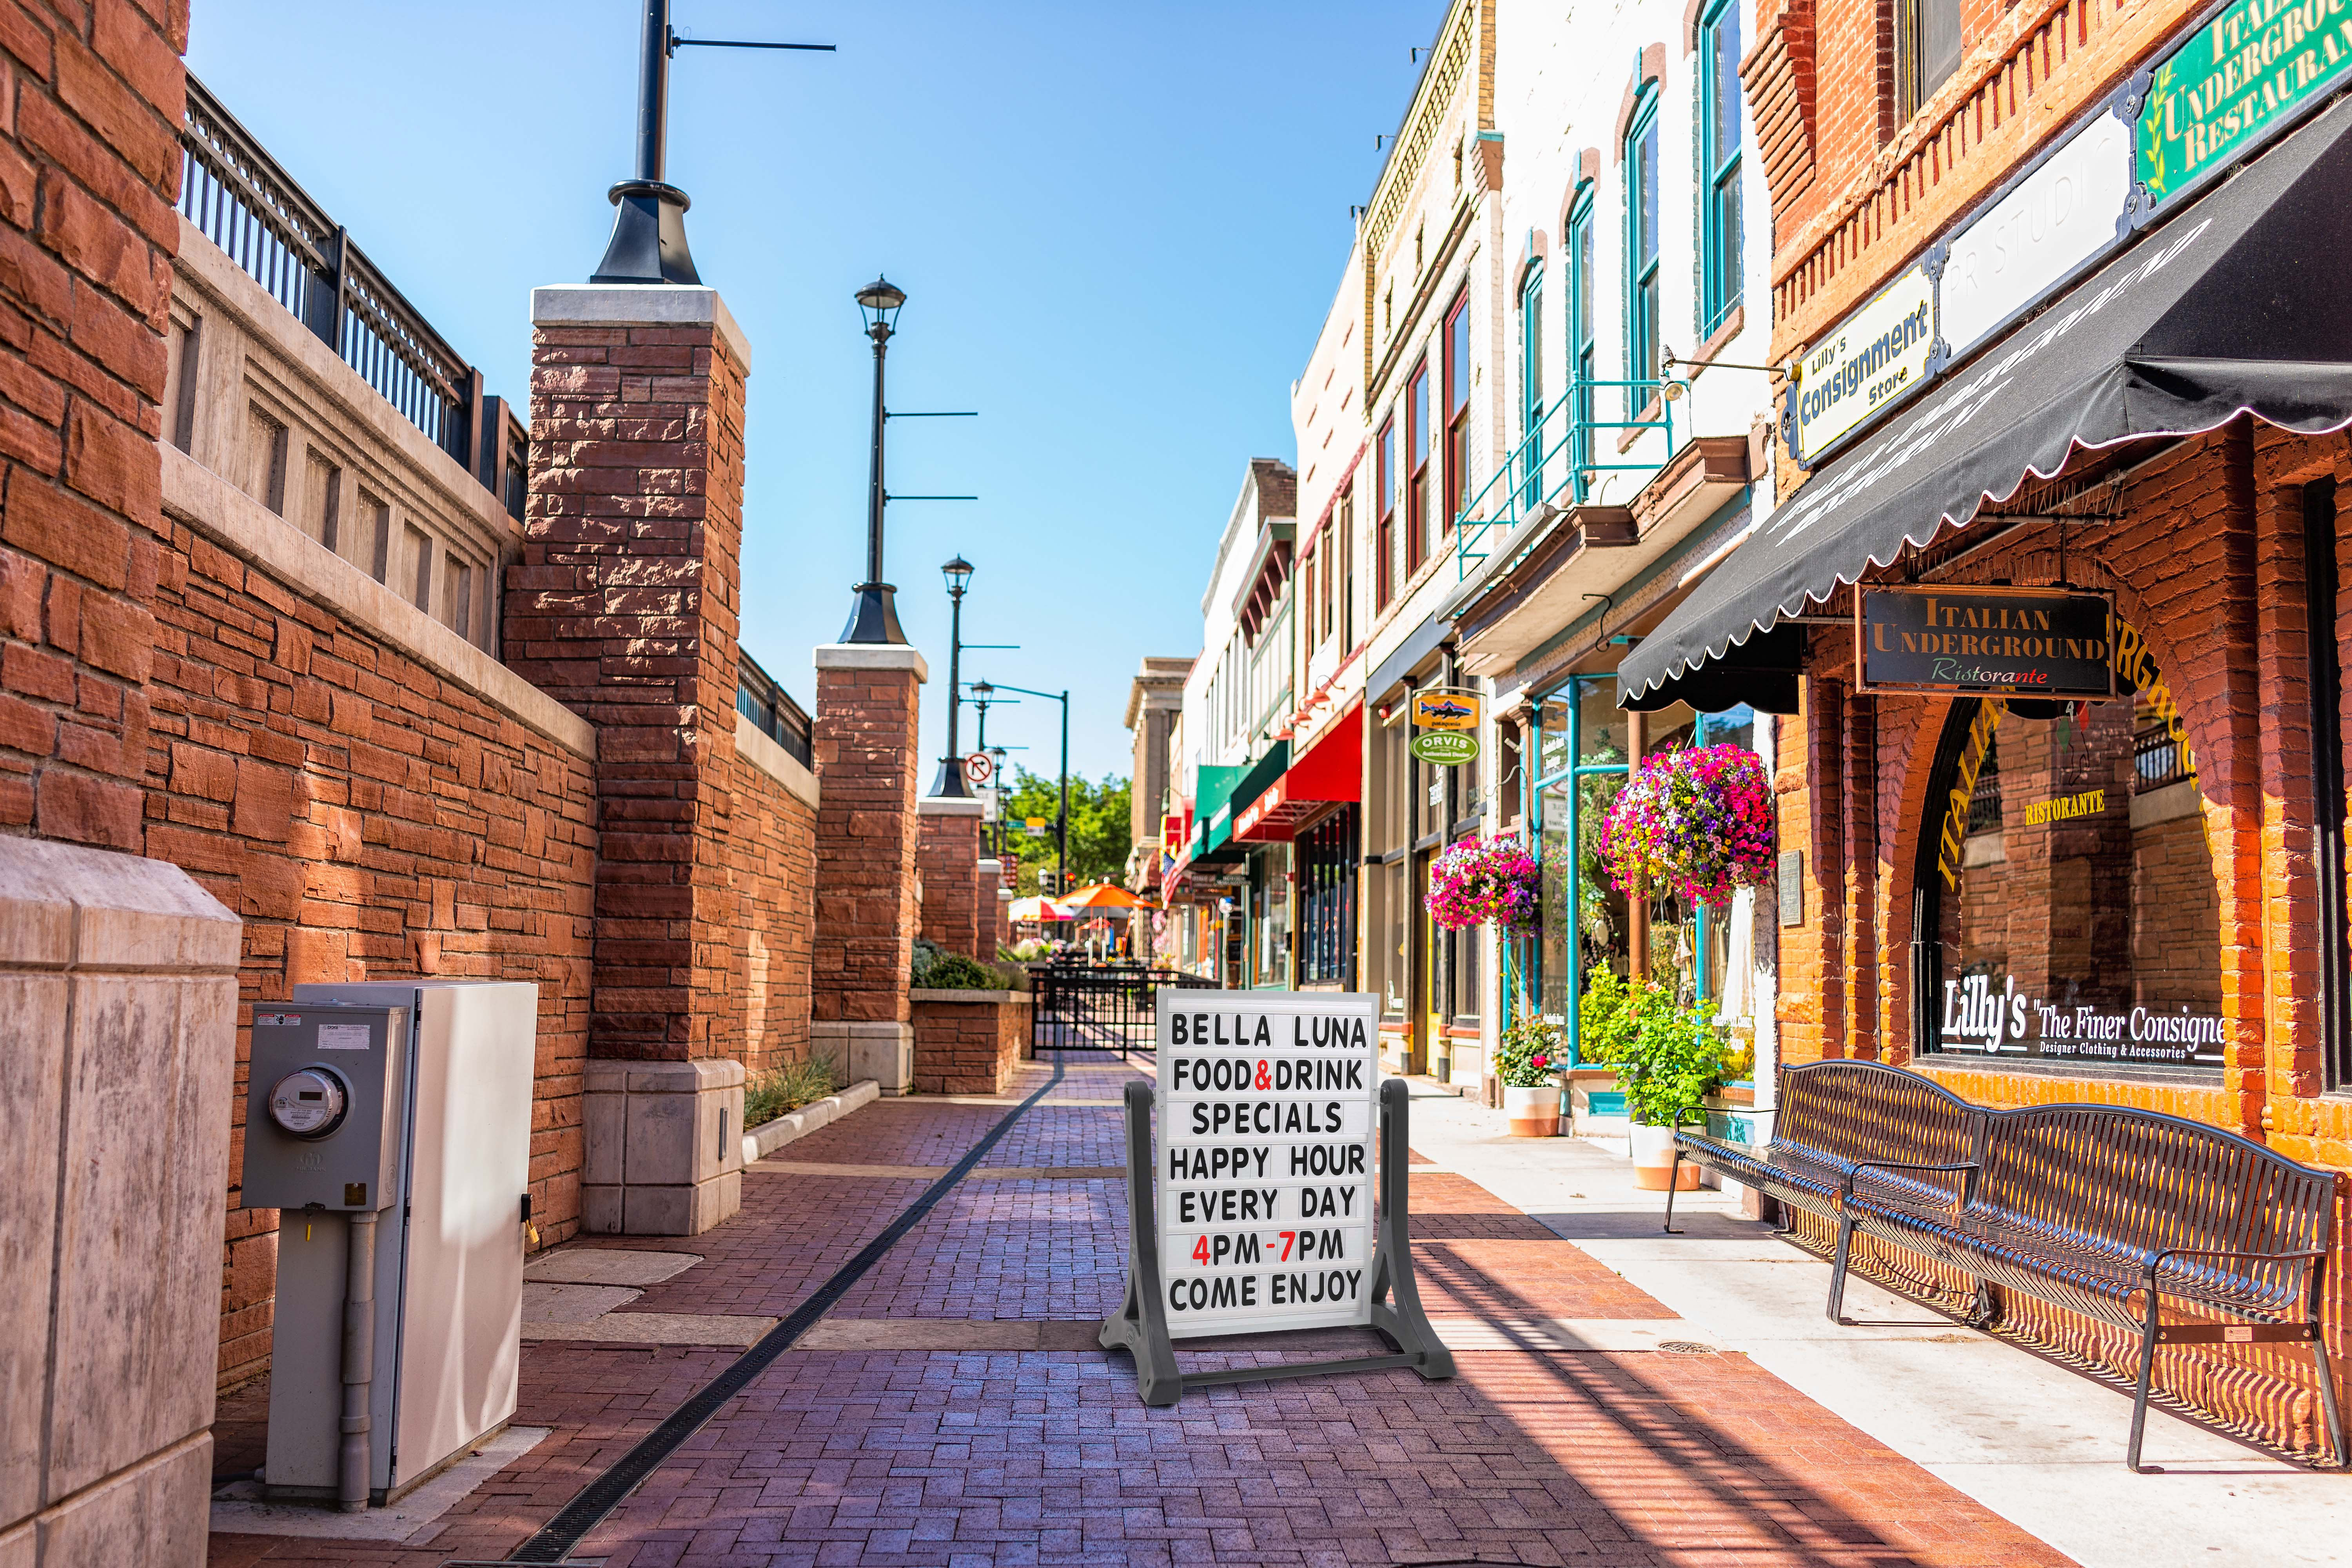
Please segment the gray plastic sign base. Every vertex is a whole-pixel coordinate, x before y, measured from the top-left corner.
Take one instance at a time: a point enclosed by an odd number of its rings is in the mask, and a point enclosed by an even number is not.
[[[1394,1349],[1392,1353],[1276,1366],[1184,1373],[1178,1368],[1167,1323],[1153,1183],[1153,1088],[1139,1082],[1125,1088],[1130,1226],[1128,1284],[1123,1306],[1099,1328],[1098,1342],[1106,1350],[1126,1349],[1134,1360],[1139,1394],[1146,1406],[1174,1406],[1187,1389],[1226,1384],[1411,1368],[1427,1381],[1451,1379],[1455,1371],[1452,1353],[1437,1339],[1420,1303],[1408,1244],[1408,1085],[1399,1078],[1381,1084],[1379,1212],[1370,1323]]]

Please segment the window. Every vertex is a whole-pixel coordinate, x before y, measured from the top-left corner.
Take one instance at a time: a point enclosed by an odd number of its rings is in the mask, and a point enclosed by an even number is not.
[[[1542,265],[1538,262],[1530,265],[1521,283],[1519,294],[1521,422],[1520,458],[1522,493],[1520,510],[1531,510],[1542,498],[1542,474],[1544,448],[1544,390],[1542,372]]]
[[[1300,623],[1305,647],[1310,652],[1319,645],[1319,621],[1316,613],[1318,553],[1311,541],[1299,563],[1298,577],[1302,610]]]
[[[1959,0],[1900,0],[1900,24],[1897,48],[1901,117],[1907,120],[1920,109],[1958,66],[1962,53]]]
[[[1711,338],[1740,302],[1743,246],[1740,208],[1740,46],[1738,0],[1717,0],[1702,18],[1699,32],[1702,113],[1701,136],[1701,335]]]
[[[2222,964],[2219,900],[2195,765],[2173,697],[2137,632],[2119,621],[2115,653],[2126,700],[2048,704],[2019,700],[1966,700],[1954,703],[1938,750],[1920,836],[1917,924],[1915,1037],[1925,1051],[2035,1059],[2043,1065],[2106,1070],[2121,1065],[2218,1068],[2222,1062]]]
[[[1298,837],[1298,899],[1301,909],[1299,941],[1299,982],[1304,984],[1345,985],[1352,982],[1358,853],[1355,806],[1345,805]]]
[[[2343,757],[2342,682],[2335,628],[2339,602],[2337,485],[2329,479],[2305,487],[2302,496],[2305,549],[2305,582],[2312,772],[2316,820],[2313,859],[2318,884],[2316,931],[2321,1022],[2332,1086],[2341,1089],[2352,1082],[2352,947],[2346,930],[2346,826],[2347,801]]]
[[[1425,357],[1412,372],[1406,395],[1406,445],[1409,466],[1406,474],[1405,518],[1406,573],[1408,579],[1428,557],[1430,543],[1427,524],[1431,498],[1429,479],[1430,440],[1429,370]]]
[[[1339,627],[1343,650],[1352,648],[1355,643],[1353,611],[1356,599],[1354,574],[1355,550],[1352,520],[1352,493],[1351,489],[1340,496],[1337,517],[1337,529],[1340,552],[1339,603]]]
[[[1335,628],[1334,604],[1334,579],[1336,575],[1337,559],[1333,553],[1334,530],[1332,519],[1328,516],[1320,530],[1316,556],[1321,565],[1317,628],[1314,639],[1318,646],[1329,638]]]
[[[1394,595],[1395,528],[1395,501],[1398,484],[1394,421],[1384,421],[1377,438],[1376,456],[1376,609],[1385,610]]]
[[[1591,437],[1592,390],[1597,370],[1594,303],[1595,270],[1594,205],[1589,185],[1576,197],[1568,224],[1569,286],[1570,418],[1572,423],[1567,446],[1572,466],[1573,498],[1580,502],[1586,499],[1588,477],[1594,459]]]
[[[1626,379],[1628,419],[1638,418],[1651,394],[1642,383],[1655,383],[1658,377],[1659,331],[1659,132],[1655,87],[1643,87],[1625,142],[1623,161],[1627,177],[1625,245],[1626,310]]]
[[[1467,290],[1455,300],[1444,321],[1443,363],[1445,422],[1444,461],[1444,502],[1440,518],[1441,532],[1450,533],[1468,497],[1470,381],[1471,377]]]

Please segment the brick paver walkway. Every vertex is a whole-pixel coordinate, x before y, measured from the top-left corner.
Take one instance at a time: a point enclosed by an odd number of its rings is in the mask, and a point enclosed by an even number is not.
[[[1408,1373],[1215,1387],[1159,1412],[1139,1405],[1129,1363],[1094,1351],[831,1350],[788,1351],[574,1551],[610,1568],[763,1568],[806,1564],[1245,1563],[1493,1563],[1889,1568],[2063,1563],[2065,1560],[1734,1353],[1464,1352],[1454,1381],[1429,1384]],[[834,1321],[927,1319],[953,1344],[957,1320],[1085,1321],[1113,1310],[1123,1284],[1128,1206],[1118,1181],[1008,1179],[961,1184],[835,1306]],[[520,1423],[553,1433],[408,1546],[216,1533],[213,1563],[425,1565],[503,1556],[735,1354],[726,1351],[534,1342],[525,1346]],[[753,1171],[740,1217],[698,1238],[604,1239],[581,1245],[694,1250],[706,1260],[630,1304],[633,1311],[785,1314],[918,1196],[922,1180]],[[1433,1317],[1668,1320],[1675,1315],[1576,1247],[1461,1176],[1436,1170],[1413,1176],[1415,1257]],[[883,1101],[791,1146],[793,1165],[950,1165],[1012,1108],[912,1101]],[[986,1157],[993,1167],[1110,1166],[1124,1158],[1119,1111],[1055,1101],[1116,1099],[1131,1069],[1087,1058]],[[1370,1337],[1339,1331],[1267,1342],[1189,1342],[1188,1365],[1262,1364],[1369,1347]],[[1029,1068],[1018,1094],[1046,1081]]]

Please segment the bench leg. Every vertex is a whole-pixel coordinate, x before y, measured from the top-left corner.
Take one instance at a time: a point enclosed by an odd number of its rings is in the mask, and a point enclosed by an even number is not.
[[[1979,1279],[1977,1283],[1974,1300],[1968,1321],[1970,1327],[1981,1330],[1987,1329],[2000,1316],[2000,1305],[1994,1289],[1990,1281]]]
[[[2127,1467],[2136,1473],[2147,1473],[2141,1463],[2142,1446],[2152,1383],[2152,1373],[2160,1325],[2160,1298],[2151,1289],[2140,1353],[2135,1402],[2127,1453]]]
[[[2339,1467],[2352,1465],[2352,1455],[2347,1455],[2344,1427],[2337,1393],[2322,1331],[2313,1341],[2313,1350],[2318,1375],[2320,1395],[2332,1457]]]
[[[1842,1313],[1843,1296],[1846,1282],[1853,1232],[1853,1222],[1850,1216],[1841,1214],[1827,1311],[1830,1321],[1841,1326],[1848,1326]]]
[[[1674,1150],[1670,1166],[1669,1183],[1666,1192],[1665,1213],[1664,1228],[1665,1234],[1680,1234],[1672,1224],[1675,1196],[1679,1184],[1678,1180],[1679,1165],[1683,1157],[1678,1142]]]

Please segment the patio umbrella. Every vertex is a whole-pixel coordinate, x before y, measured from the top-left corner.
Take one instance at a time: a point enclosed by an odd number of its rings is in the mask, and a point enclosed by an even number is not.
[[[1066,908],[1097,910],[1140,908],[1144,901],[1122,888],[1108,883],[1098,883],[1079,890],[1059,900]]]
[[[1040,897],[1013,900],[1008,909],[1009,918],[1015,922],[1034,922],[1068,921],[1074,918],[1067,910]]]

